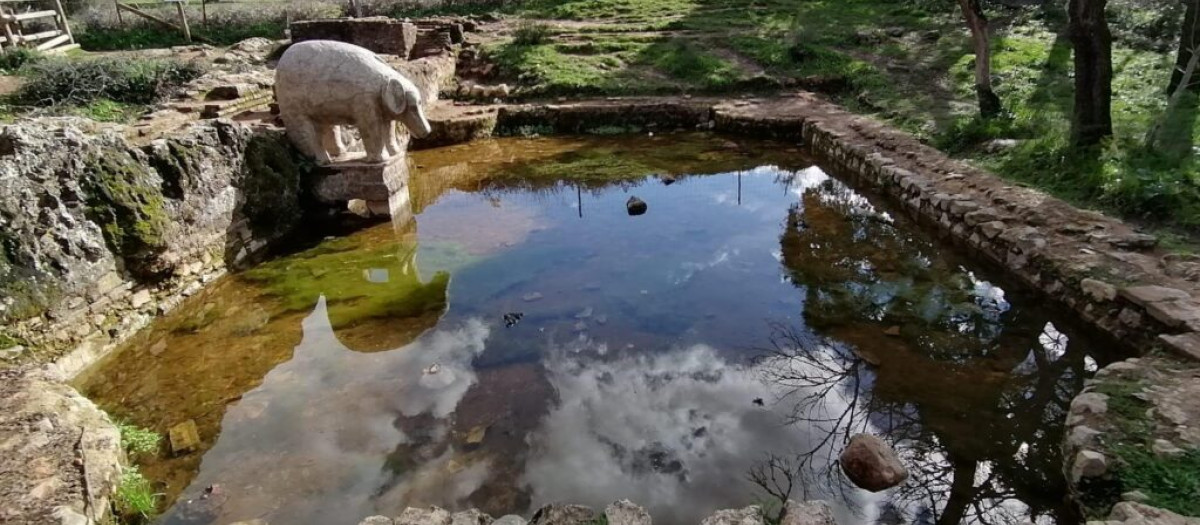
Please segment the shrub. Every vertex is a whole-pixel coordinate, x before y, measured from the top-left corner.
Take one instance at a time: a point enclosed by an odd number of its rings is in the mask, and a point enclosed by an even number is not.
[[[27,64],[35,63],[44,59],[45,55],[37,50],[29,48],[10,48],[0,55],[0,71],[7,73],[13,73]]]
[[[551,35],[551,29],[547,24],[530,21],[522,21],[514,33],[514,43],[518,45],[523,45],[530,46],[543,44],[549,42]]]
[[[102,99],[131,104],[148,104],[164,99],[184,84],[200,76],[204,71],[198,63],[175,60],[136,60],[111,58],[80,60],[60,58],[27,65],[28,79],[16,94],[16,101],[21,105],[47,107],[66,105],[82,106]]]

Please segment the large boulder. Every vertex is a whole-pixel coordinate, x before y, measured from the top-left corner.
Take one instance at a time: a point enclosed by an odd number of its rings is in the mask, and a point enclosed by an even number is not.
[[[530,525],[589,525],[596,520],[598,514],[592,509],[583,505],[549,504],[539,509],[530,521]]]
[[[608,525],[651,525],[652,521],[648,512],[643,508],[626,499],[621,499],[607,506],[604,512]]]
[[[700,525],[764,525],[764,522],[761,508],[757,504],[740,509],[730,509],[720,510],[716,512],[702,521]]]
[[[426,508],[420,508],[410,507],[405,509],[400,515],[393,519],[394,525],[451,525],[452,521],[452,517],[450,513],[444,509],[434,506]]]
[[[872,492],[878,492],[898,485],[907,479],[908,474],[895,451],[880,438],[867,434],[858,434],[852,438],[840,457],[840,463],[844,472],[851,481],[859,487]]]
[[[799,503],[789,500],[787,504],[786,511],[779,525],[837,525],[837,521],[829,504],[823,501],[812,501]]]
[[[1090,525],[1200,525],[1200,518],[1194,517],[1185,517],[1169,511],[1134,502],[1121,502],[1114,506],[1111,514],[1107,520],[1102,522],[1089,522]]]
[[[495,521],[491,516],[476,509],[469,509],[469,510],[458,512],[452,515],[452,525],[489,525]]]
[[[39,371],[0,370],[0,523],[40,524],[45,523],[77,523],[91,525],[107,518],[110,500],[120,481],[123,457],[119,432],[108,416],[58,377]]]

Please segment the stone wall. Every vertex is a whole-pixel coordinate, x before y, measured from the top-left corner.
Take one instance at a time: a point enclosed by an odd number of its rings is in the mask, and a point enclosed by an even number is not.
[[[28,361],[45,362],[71,350],[57,362],[68,377],[76,373],[117,342],[223,273],[226,266],[244,263],[295,227],[302,215],[299,198],[301,172],[307,169],[280,131],[265,131],[222,120],[194,124],[175,134],[140,147],[131,146],[115,129],[106,129],[81,119],[40,119],[7,126],[0,132],[0,280],[0,318],[4,338],[17,341],[0,345],[6,365]]]
[[[608,525],[652,525],[652,518],[645,509],[628,500],[620,500],[610,504],[600,512],[583,505],[557,503],[545,505],[538,509],[529,520],[517,515],[510,515],[494,518],[476,509],[452,513],[438,507],[419,508],[409,507],[396,517],[374,516],[366,518],[358,525],[594,525],[600,523]],[[764,525],[771,522],[780,525],[838,525],[831,508],[825,501],[813,501],[800,503],[788,500],[780,516],[768,516],[762,507],[754,505],[739,509],[719,510],[703,520],[700,525]]]
[[[308,40],[331,40],[344,42],[360,46],[380,54],[395,55],[405,59],[409,58],[417,38],[417,27],[411,23],[386,17],[370,17],[354,19],[340,18],[297,21],[289,25],[293,42],[300,42]]]

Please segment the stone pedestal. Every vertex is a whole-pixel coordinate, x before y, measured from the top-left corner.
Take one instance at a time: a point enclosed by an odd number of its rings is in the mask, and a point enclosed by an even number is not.
[[[354,199],[366,200],[372,210],[385,210],[389,208],[388,202],[394,193],[405,193],[404,201],[408,202],[409,169],[407,156],[400,155],[381,163],[367,163],[357,159],[342,160],[329,165],[320,167],[314,175],[313,192],[318,201],[329,205],[341,206]]]

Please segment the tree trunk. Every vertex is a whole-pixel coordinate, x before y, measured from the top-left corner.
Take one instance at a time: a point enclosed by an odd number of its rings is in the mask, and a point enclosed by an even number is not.
[[[1200,21],[1197,16],[1200,9],[1200,0],[1182,0],[1186,7],[1185,15],[1180,34],[1180,42],[1175,67],[1172,73],[1167,93],[1174,93],[1183,80],[1183,73],[1191,59],[1194,52],[1200,45]],[[1189,82],[1187,88],[1191,90],[1200,92],[1200,83],[1194,80]]]
[[[992,88],[991,75],[991,67],[990,38],[988,20],[984,14],[979,0],[958,0],[971,33],[975,55],[975,86],[981,118],[991,118],[999,115],[1002,110],[1001,101]]]
[[[1106,0],[1069,0],[1069,32],[1074,50],[1075,100],[1071,131],[1072,144],[1079,148],[1097,144],[1112,134],[1111,110],[1112,80],[1111,35],[1105,16]]]

